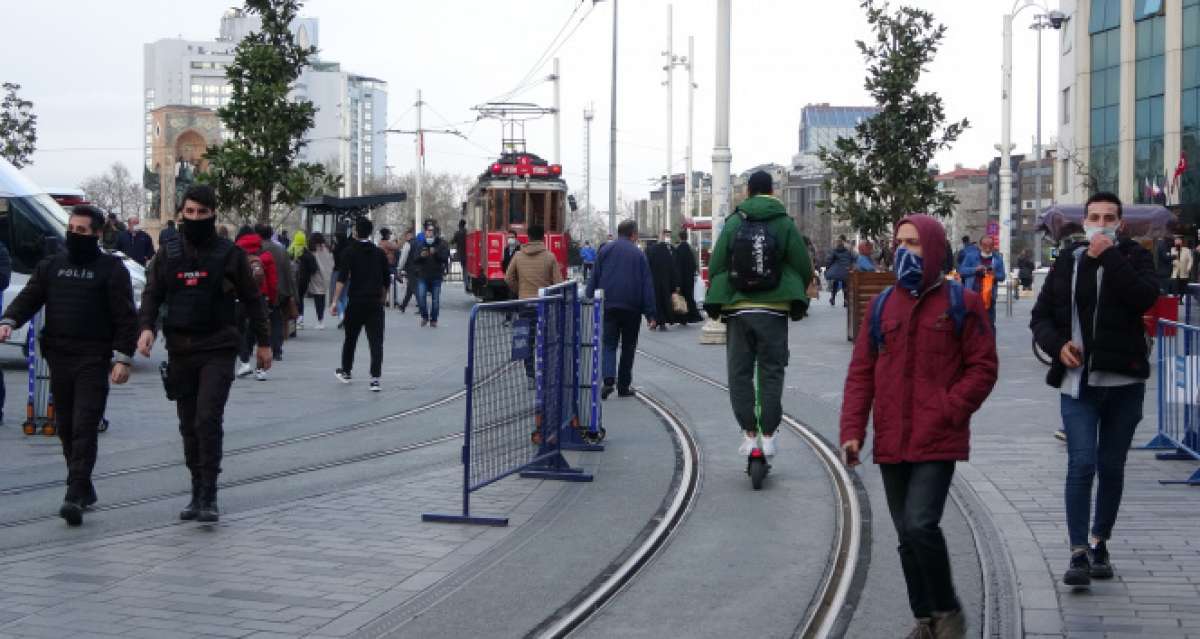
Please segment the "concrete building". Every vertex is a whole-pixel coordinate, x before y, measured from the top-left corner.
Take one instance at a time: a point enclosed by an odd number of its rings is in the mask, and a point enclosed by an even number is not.
[[[1061,9],[1069,18],[1062,30],[1056,170],[1059,200],[1081,202],[1095,190],[1111,190],[1128,202],[1164,202],[1180,205],[1185,221],[1195,223],[1200,203],[1200,0],[1063,0]],[[1187,169],[1175,183],[1176,168],[1185,154]]]
[[[685,173],[673,174],[671,180],[671,209],[677,213],[681,211],[684,218],[706,217],[711,216],[711,174],[695,171],[692,175],[693,200],[690,206],[684,204],[685,190]],[[653,228],[656,233],[669,226],[666,220],[664,202],[664,189],[662,185],[651,191],[645,206],[645,219],[638,219],[640,229]],[[699,205],[694,201],[699,198]]]
[[[318,59],[304,70],[292,95],[312,101],[317,111],[308,141],[300,156],[302,161],[324,163],[343,174],[345,185],[342,195],[357,195],[364,181],[383,178],[386,173],[386,148],[387,88],[383,81],[342,71],[339,64]],[[227,67],[233,62],[236,45],[247,34],[262,27],[260,17],[232,7],[222,16],[218,38],[214,40],[161,39],[144,45],[144,157],[147,168],[153,171],[154,119],[151,112],[166,106],[202,107],[214,111],[228,102],[233,92],[225,77]],[[291,29],[300,46],[318,46],[319,26],[316,18],[297,18]]]
[[[948,236],[957,251],[960,238],[966,235],[976,240],[986,232],[989,218],[989,171],[985,169],[969,169],[958,165],[954,170],[934,177],[940,190],[954,194],[958,201],[950,218],[942,220]]]

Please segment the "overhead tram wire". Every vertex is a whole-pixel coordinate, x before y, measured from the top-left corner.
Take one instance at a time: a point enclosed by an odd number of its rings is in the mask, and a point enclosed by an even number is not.
[[[504,102],[510,100],[517,92],[523,88],[525,84],[545,63],[548,60],[547,55],[558,41],[578,12],[581,5],[584,0],[579,0],[571,13],[542,53],[535,61],[533,65],[517,84],[516,88],[489,100],[486,102]]]

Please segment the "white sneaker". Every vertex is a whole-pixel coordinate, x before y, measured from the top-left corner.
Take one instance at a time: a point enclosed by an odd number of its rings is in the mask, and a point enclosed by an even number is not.
[[[371,380],[369,387],[370,391],[375,392],[381,392],[381,387],[380,382],[378,378],[376,378]]]
[[[236,374],[238,378],[245,377],[255,371],[249,362],[243,362],[239,367]]]
[[[773,457],[776,453],[776,439],[774,435],[770,436],[763,436],[762,439],[763,442],[762,449],[763,454],[768,457]]]
[[[303,317],[298,317],[296,321],[296,329],[299,330],[303,330],[304,328],[304,322]]]
[[[257,381],[267,381],[268,377],[267,371],[263,369],[256,369],[254,372],[254,376]]]
[[[757,440],[758,438],[744,435],[742,444],[739,448],[739,455],[746,456],[750,455],[753,450],[758,447]]]
[[[324,330],[325,326],[323,322],[318,322],[317,326],[316,327],[317,330]]]
[[[352,379],[350,373],[346,372],[339,368],[335,372],[335,376],[341,383],[346,384],[350,384]]]

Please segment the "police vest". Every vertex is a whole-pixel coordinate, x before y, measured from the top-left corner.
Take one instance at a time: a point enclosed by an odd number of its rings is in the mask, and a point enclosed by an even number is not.
[[[228,256],[235,246],[228,239],[216,238],[213,246],[206,256],[187,256],[183,251],[181,238],[175,237],[164,243],[168,278],[166,312],[164,323],[165,328],[191,333],[211,333],[235,323],[234,315],[235,303],[233,295],[226,295],[224,288],[225,272]]]
[[[119,258],[102,253],[92,262],[82,265],[72,263],[64,252],[49,259],[43,265],[46,285],[46,318],[44,334],[56,338],[102,341],[112,341],[115,332],[109,300],[110,281],[115,269],[124,267]]]

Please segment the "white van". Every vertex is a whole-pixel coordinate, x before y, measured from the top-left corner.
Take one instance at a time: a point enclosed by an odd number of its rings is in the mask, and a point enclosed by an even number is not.
[[[45,257],[63,249],[68,216],[67,212],[44,190],[39,188],[7,160],[0,158],[0,241],[7,246],[12,262],[12,275],[8,288],[3,291],[3,309],[7,306],[24,287],[37,263]],[[122,256],[133,285],[135,303],[139,303],[145,283],[145,269],[129,258]],[[25,326],[12,335],[3,345],[20,348],[25,352],[27,332]],[[7,353],[0,349],[0,357]]]

